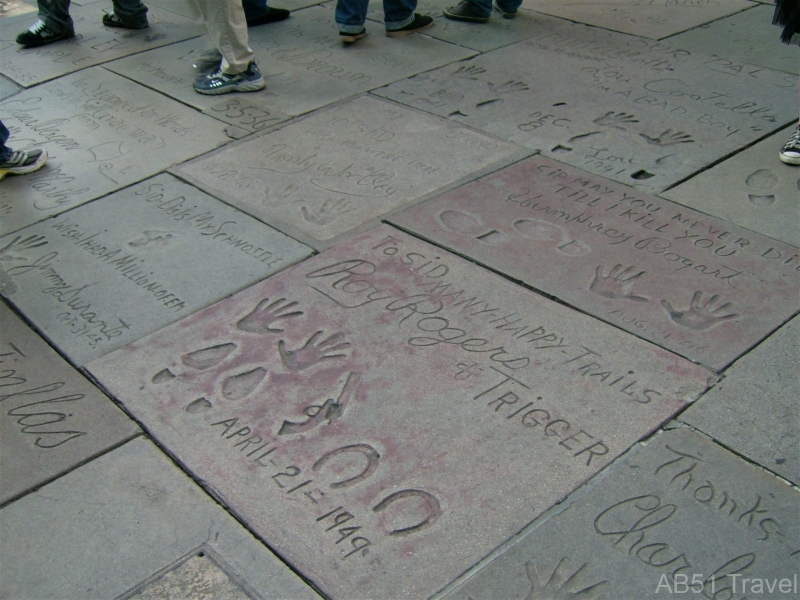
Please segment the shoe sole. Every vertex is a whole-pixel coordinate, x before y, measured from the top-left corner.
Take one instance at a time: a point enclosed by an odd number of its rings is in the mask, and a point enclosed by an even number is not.
[[[516,12],[512,13],[508,13],[503,11],[497,4],[494,4],[493,7],[504,19],[513,19],[515,18],[517,14]]]
[[[386,31],[386,36],[392,38],[396,37],[400,37],[421,31],[431,28],[435,24],[432,20],[431,22],[423,26],[414,29],[406,30]]]
[[[489,17],[467,17],[459,15],[455,15],[444,10],[443,13],[446,18],[453,20],[468,22],[479,23],[486,23],[489,21]]]
[[[218,95],[235,92],[245,93],[258,91],[266,87],[266,83],[263,79],[259,82],[250,82],[245,84],[241,84],[233,86],[228,86],[221,88],[206,90],[199,89],[195,87],[195,91],[201,94],[208,95]]]
[[[27,42],[21,42],[17,41],[17,43],[23,46],[23,48],[29,48],[40,47],[48,44],[67,39],[73,38],[75,34],[74,33],[70,34],[66,34],[54,37],[47,40]]]
[[[8,174],[17,175],[22,175],[34,172],[43,167],[46,162],[48,157],[47,153],[43,150],[38,160],[31,165],[23,167],[0,168],[0,181]]]
[[[351,43],[363,38],[366,37],[366,31],[361,32],[353,34],[343,33],[339,33],[339,37],[341,41],[347,43]]]
[[[791,165],[800,165],[800,157],[788,157],[781,153],[779,156],[780,159],[783,163]]]

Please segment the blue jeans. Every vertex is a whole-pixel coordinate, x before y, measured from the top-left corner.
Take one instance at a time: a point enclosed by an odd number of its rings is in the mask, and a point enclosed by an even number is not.
[[[467,0],[470,5],[475,9],[479,16],[490,17],[492,10],[492,0]],[[522,3],[522,0],[495,0],[496,4],[506,13],[515,13]]]
[[[335,11],[335,20],[341,32],[346,33],[358,33],[364,28],[369,0],[338,0]],[[385,28],[389,30],[402,28],[414,20],[414,11],[417,5],[417,0],[383,0]]]
[[[74,32],[74,25],[69,13],[70,0],[38,0],[39,17],[46,25],[50,29],[58,33]],[[112,0],[114,12],[123,22],[138,26],[147,25],[147,7],[139,0]]]
[[[10,135],[9,131],[2,121],[0,121],[0,162],[4,162],[10,158],[13,151],[4,144],[8,139]]]

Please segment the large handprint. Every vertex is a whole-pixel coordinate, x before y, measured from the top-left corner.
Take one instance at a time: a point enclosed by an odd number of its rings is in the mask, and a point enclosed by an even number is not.
[[[345,357],[344,353],[335,353],[350,346],[348,342],[341,342],[345,334],[337,333],[321,341],[317,342],[323,331],[317,331],[308,340],[303,347],[296,350],[288,350],[283,339],[279,341],[279,352],[284,366],[291,371],[298,371],[309,367],[323,360],[334,358]]]
[[[236,323],[236,327],[240,330],[252,333],[264,334],[265,333],[280,333],[285,330],[271,326],[274,322],[280,320],[303,314],[303,311],[296,311],[286,312],[297,306],[297,302],[288,302],[285,298],[281,298],[269,304],[269,298],[265,298],[247,315]]]
[[[547,582],[543,584],[539,578],[534,564],[530,561],[526,563],[526,572],[531,585],[531,588],[526,600],[598,600],[611,585],[608,581],[600,581],[590,585],[585,585],[580,581],[589,563],[585,563],[570,574],[570,558],[564,557],[559,562]]]
[[[595,276],[590,285],[590,291],[611,299],[624,299],[647,302],[650,300],[647,297],[635,295],[630,293],[634,281],[644,275],[646,271],[640,271],[634,274],[630,273],[636,269],[635,265],[626,268],[620,264],[616,264],[607,275],[605,275],[603,266],[599,265],[596,270]]]
[[[689,309],[681,311],[674,308],[668,300],[662,300],[661,304],[669,313],[672,320],[679,325],[696,331],[705,330],[723,321],[737,317],[738,313],[719,314],[731,307],[731,303],[727,302],[715,308],[714,304],[719,300],[719,295],[714,294],[704,303],[700,302],[704,292],[696,291],[692,298]]]
[[[9,261],[18,260],[19,257],[15,256],[13,252],[22,251],[43,246],[49,243],[43,235],[31,235],[24,238],[20,235],[16,236],[0,249],[0,261]]]

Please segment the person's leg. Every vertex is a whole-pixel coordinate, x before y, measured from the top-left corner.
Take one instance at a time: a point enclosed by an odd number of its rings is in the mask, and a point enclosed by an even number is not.
[[[69,14],[70,0],[38,0],[39,17],[50,30],[59,33],[70,33],[74,32],[74,24],[72,19]]]
[[[446,18],[455,20],[484,23],[488,21],[492,10],[492,0],[462,0],[458,5],[444,9],[443,13]]]
[[[424,16],[414,12],[417,5],[417,0],[384,0],[383,4],[384,8],[384,19],[387,37],[399,37],[420,31],[428,28],[433,25],[433,18],[429,16]]]
[[[251,27],[276,22],[286,19],[290,16],[290,11],[286,9],[268,7],[267,0],[242,0],[242,4],[245,14],[248,27]]]
[[[340,38],[345,41],[354,41],[365,34],[364,24],[366,20],[366,15],[368,7],[368,0],[338,0],[335,11],[335,22],[337,23],[340,34]]]
[[[10,134],[9,130],[0,119],[0,158],[3,162],[7,160],[11,153],[11,149],[6,146],[6,142],[8,141]]]
[[[139,0],[112,0],[113,8],[113,14],[104,16],[103,23],[109,26],[115,26],[133,29],[142,29],[148,27],[147,13],[149,9]]]

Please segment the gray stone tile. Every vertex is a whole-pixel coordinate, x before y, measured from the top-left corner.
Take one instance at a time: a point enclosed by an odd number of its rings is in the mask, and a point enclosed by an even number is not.
[[[583,169],[653,193],[660,191],[797,118],[797,77],[783,72],[739,64],[723,58],[689,52],[667,42],[654,42],[551,18],[539,34],[526,41],[489,52],[471,60],[412,77],[376,91],[376,94],[506,138]]]
[[[706,213],[720,217],[739,225],[796,246],[800,246],[800,171],[795,167],[779,162],[778,153],[795,128],[794,124],[789,127],[661,194],[664,197]]]
[[[138,427],[104,395],[75,370],[0,301],[0,386],[3,390],[0,400],[0,471],[2,478],[0,489],[0,505],[56,477],[104,451],[130,438],[138,432]]]
[[[671,38],[670,42],[687,48],[725,57],[737,64],[746,63],[798,74],[797,48],[780,42],[781,29],[771,24],[775,6],[755,5],[750,9],[685,32]]]
[[[311,249],[167,174],[159,176],[0,239],[4,293],[44,334],[75,363],[79,365],[137,339],[280,270],[309,255]]]
[[[520,152],[517,146],[466,129],[455,124],[370,97],[361,97],[282,128],[180,166],[179,174],[259,219],[276,225],[281,230],[309,238],[312,245],[322,244],[377,219],[390,211],[419,199],[425,195]]]
[[[20,91],[21,88],[9,80],[2,77],[0,77],[0,100],[2,100],[12,96]]]
[[[697,403],[681,416],[681,420],[705,432],[726,446],[777,473],[797,485],[800,481],[800,379],[797,374],[797,367],[800,363],[800,317],[796,317],[759,346],[737,362],[727,371],[723,380]]]
[[[646,598],[791,598],[798,591],[797,552],[800,536],[798,516],[799,492],[686,428],[665,433],[613,466],[615,471],[560,514],[550,519],[446,598],[450,600],[572,598],[588,600],[632,600]]]
[[[468,262],[385,225],[315,257],[87,366],[195,476],[207,482],[258,535],[333,598],[427,598],[664,421],[707,388],[710,372],[679,357],[523,289]]]
[[[425,31],[426,35],[480,51],[485,51],[505,46],[525,39],[539,32],[549,19],[526,8],[519,9],[516,19],[502,19],[496,11],[487,24],[478,24],[455,21],[444,18],[443,9],[458,4],[458,0],[421,0],[418,4],[416,12],[433,17],[436,25],[431,29]],[[381,2],[373,0],[370,5],[369,18],[382,23],[384,18]]]
[[[352,47],[345,46],[339,39],[331,4],[297,11],[287,21],[249,29],[249,42],[259,61],[259,67],[268,84],[265,91],[248,95],[247,100],[274,115],[299,115],[414,74],[474,55],[473,51],[447,44],[423,35],[414,35],[397,39],[387,38],[382,27],[370,21],[366,25],[369,35]],[[207,41],[197,40],[148,53],[145,61],[139,56],[113,62],[108,68],[216,116],[220,112],[210,113],[211,105],[222,103],[219,98],[199,95],[190,88],[195,76],[190,66],[200,52],[209,47]]]
[[[800,256],[797,249],[685,207],[644,194],[537,155],[391,217],[392,222],[562,300],[612,324],[714,369],[724,368],[796,313],[800,307]]]
[[[21,148],[42,146],[50,156],[46,165],[38,172],[21,177],[7,177],[0,188],[1,236],[154,175],[172,165],[197,156],[230,141],[219,121],[199,115],[193,110],[99,67],[95,67],[20,93],[0,103],[0,118],[10,128],[15,127],[13,141]]]
[[[195,13],[192,2],[188,0],[152,0],[147,2],[148,6],[157,6],[188,17],[194,17]],[[328,0],[275,0],[277,1],[267,3],[271,6],[287,9],[293,11],[321,3]]]
[[[320,597],[303,582],[144,438],[138,438],[78,469],[34,493],[0,510],[0,540],[2,544],[0,567],[0,595],[5,598],[68,599],[148,598],[147,591],[159,588],[167,593],[159,598],[183,599],[191,591],[208,592],[211,585],[219,585],[215,590],[230,593],[213,598],[290,598],[294,600],[314,600]],[[193,593],[187,597],[197,599],[205,596]]]
[[[148,49],[168,45],[200,35],[198,25],[191,19],[151,6],[148,13],[149,27],[142,30],[131,30],[106,27],[101,23],[102,15],[112,7],[103,3],[96,3],[85,6],[71,6],[70,13],[75,24],[76,38],[37,48],[24,48],[15,43],[16,35],[26,29],[37,19],[35,13],[8,19],[0,20],[0,46],[3,56],[0,66],[0,72],[25,88],[120,57],[138,53]]]
[[[661,39],[737,12],[753,5],[747,0],[701,1],[649,0],[582,0],[566,2],[562,0],[524,0],[522,6],[544,13],[587,24],[625,33],[656,39]]]
[[[25,14],[31,15],[31,14],[35,15],[37,11],[35,1],[32,5],[28,3],[17,0],[3,0],[2,5],[0,8],[0,21],[13,17]]]

